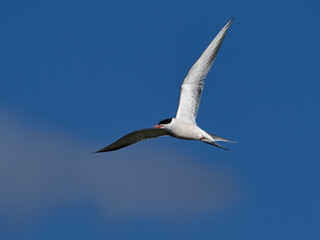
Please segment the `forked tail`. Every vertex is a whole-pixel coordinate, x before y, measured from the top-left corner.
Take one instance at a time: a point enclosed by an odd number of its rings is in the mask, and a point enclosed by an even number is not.
[[[235,141],[229,140],[215,135],[208,133],[214,140],[215,141],[211,141],[207,139],[202,139],[201,141],[208,144],[224,149],[230,151],[230,150],[216,143],[216,141],[220,141],[227,142],[236,143]]]
[[[229,140],[215,135],[208,133],[214,140],[215,141],[221,141],[226,142],[237,143],[235,141]]]

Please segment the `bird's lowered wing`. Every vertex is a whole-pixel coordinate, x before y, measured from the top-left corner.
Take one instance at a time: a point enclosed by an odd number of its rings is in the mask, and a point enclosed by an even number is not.
[[[195,123],[196,117],[204,84],[204,80],[207,75],[223,41],[229,27],[233,19],[231,19],[218,34],[213,40],[197,61],[192,67],[189,72],[185,78],[183,83],[181,87],[179,106],[175,117],[188,122]]]
[[[111,151],[117,150],[122,148],[136,143],[143,140],[148,139],[156,138],[161,136],[168,135],[165,131],[161,129],[150,128],[148,129],[144,129],[133,132],[126,135],[110,145],[96,152],[97,153]]]

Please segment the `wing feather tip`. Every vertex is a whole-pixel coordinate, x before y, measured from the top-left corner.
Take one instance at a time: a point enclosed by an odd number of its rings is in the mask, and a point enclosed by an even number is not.
[[[234,17],[232,17],[230,21],[229,19],[229,21],[225,26],[225,28],[229,29],[227,28],[229,28],[231,24],[234,19]]]
[[[102,148],[104,149],[101,149],[93,153],[101,153],[111,151],[106,149],[106,148]]]

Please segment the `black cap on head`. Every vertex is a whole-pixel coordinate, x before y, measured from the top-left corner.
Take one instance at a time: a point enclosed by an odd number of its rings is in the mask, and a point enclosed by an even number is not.
[[[159,122],[159,125],[166,124],[167,124],[171,123],[172,119],[173,118],[168,118],[170,119],[166,119]]]

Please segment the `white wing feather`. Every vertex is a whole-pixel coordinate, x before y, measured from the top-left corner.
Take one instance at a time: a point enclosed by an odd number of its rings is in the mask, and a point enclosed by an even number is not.
[[[168,134],[163,130],[161,129],[149,128],[151,129],[144,129],[133,132],[126,135],[110,145],[96,152],[96,153],[100,152],[104,152],[117,150],[122,148],[136,143],[143,140],[148,139],[155,138],[166,135]]]
[[[204,80],[207,75],[223,41],[229,27],[233,19],[231,19],[218,34],[213,40],[197,61],[192,67],[186,77],[181,87],[179,106],[177,111],[176,118],[189,122],[194,123],[196,118],[204,83]]]

